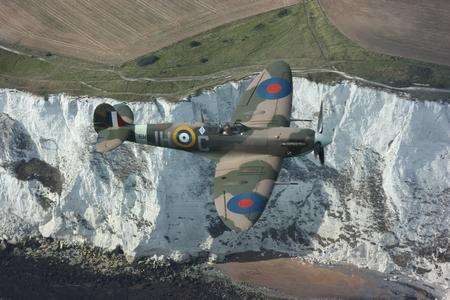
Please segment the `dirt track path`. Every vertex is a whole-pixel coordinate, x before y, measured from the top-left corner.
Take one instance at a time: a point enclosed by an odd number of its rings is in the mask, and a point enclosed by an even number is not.
[[[123,80],[130,82],[177,82],[200,81],[205,81],[214,79],[218,79],[223,81],[232,80],[235,78],[234,74],[245,71],[250,76],[256,75],[263,67],[262,65],[255,65],[228,69],[211,74],[203,75],[164,77],[131,77],[125,75],[120,71],[109,69],[104,69],[86,68],[74,66],[65,66],[70,68],[111,73],[115,74]],[[313,73],[332,73],[340,76],[345,79],[393,91],[410,93],[413,92],[418,92],[444,94],[450,94],[450,89],[443,89],[420,86],[396,87],[355,76],[350,75],[344,72],[333,69],[325,68],[308,68],[304,69],[298,68],[292,68],[293,75],[301,76]],[[175,93],[144,93],[122,92],[111,92],[101,89],[90,83],[79,81],[79,83],[99,91],[115,95],[131,95],[142,96],[165,97],[175,96]],[[20,55],[31,57],[31,55],[15,50],[0,45],[0,49]],[[35,59],[54,64],[52,61],[41,57]],[[2,77],[7,75],[0,74]]]
[[[426,87],[420,86],[398,87],[391,86],[381,83],[364,79],[360,77],[347,74],[344,72],[331,69],[293,69],[293,73],[298,75],[302,74],[302,75],[310,73],[333,73],[339,75],[344,78],[353,81],[361,82],[367,84],[394,91],[407,92],[422,92],[441,93],[445,94],[450,93],[450,89],[445,89]]]

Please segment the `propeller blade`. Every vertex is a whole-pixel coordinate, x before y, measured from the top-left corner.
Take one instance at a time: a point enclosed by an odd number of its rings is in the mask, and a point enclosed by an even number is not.
[[[323,146],[321,143],[322,142],[316,142],[314,145],[314,154],[316,158],[318,157],[321,164],[322,165],[324,165],[325,159],[324,147]]]
[[[321,164],[322,165],[324,165],[325,159],[324,147],[323,146],[321,143],[322,142],[316,142],[314,145],[314,154],[316,158],[318,157]]]
[[[316,158],[318,157],[321,164],[322,165],[324,165],[325,161],[325,159],[324,146],[328,145],[331,141],[328,142],[328,141],[327,137],[323,136],[323,99],[320,104],[320,109],[318,117],[317,129],[316,134],[316,141],[314,145],[314,154]]]
[[[323,164],[324,166],[325,160],[325,156],[324,149],[321,145],[320,150],[318,154],[319,156],[319,160],[322,166]]]
[[[317,131],[317,132],[322,133],[323,133],[323,101],[321,101],[320,109],[318,118]]]

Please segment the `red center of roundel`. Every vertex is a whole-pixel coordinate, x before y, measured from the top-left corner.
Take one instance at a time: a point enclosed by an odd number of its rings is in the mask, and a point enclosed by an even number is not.
[[[266,91],[271,94],[274,94],[279,93],[282,89],[282,88],[281,84],[277,83],[271,83],[273,84],[269,84],[266,88]]]
[[[254,203],[254,201],[252,199],[246,198],[247,199],[243,199],[238,202],[238,206],[241,208],[247,208],[251,207]]]

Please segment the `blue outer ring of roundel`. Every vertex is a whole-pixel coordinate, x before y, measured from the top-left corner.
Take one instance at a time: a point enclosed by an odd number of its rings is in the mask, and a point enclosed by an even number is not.
[[[273,77],[271,78],[266,80],[259,84],[256,92],[258,96],[264,99],[269,100],[275,100],[288,96],[292,91],[292,85],[288,80],[278,77]],[[267,87],[272,84],[279,84],[281,87],[280,91],[276,93],[270,93],[267,91]]]
[[[227,206],[228,210],[234,213],[246,215],[256,213],[262,213],[265,207],[266,203],[266,199],[262,196],[255,193],[249,192],[247,193],[240,194],[233,197],[228,201]],[[243,208],[239,206],[239,201],[245,199],[250,199],[254,202],[251,206]]]

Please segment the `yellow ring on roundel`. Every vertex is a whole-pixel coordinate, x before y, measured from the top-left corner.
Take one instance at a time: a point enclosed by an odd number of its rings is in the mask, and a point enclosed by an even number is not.
[[[183,125],[179,126],[173,131],[172,136],[172,142],[176,145],[182,148],[191,148],[195,145],[196,141],[196,135],[193,129],[190,127],[186,125]],[[191,136],[192,139],[190,143],[188,144],[183,144],[179,142],[177,138],[178,134],[181,130],[184,130],[189,132]]]

